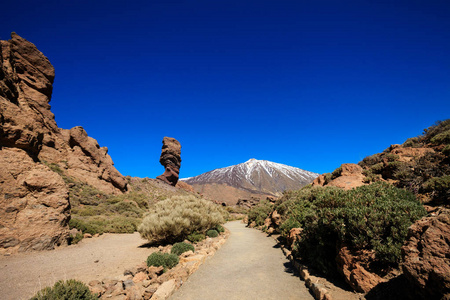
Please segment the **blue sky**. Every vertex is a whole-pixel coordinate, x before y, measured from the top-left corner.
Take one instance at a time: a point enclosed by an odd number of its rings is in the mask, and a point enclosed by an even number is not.
[[[143,177],[155,177],[164,171],[159,162],[162,138],[170,135],[182,143],[181,177],[195,176],[213,169],[240,163],[252,158],[269,160],[320,173],[330,172],[343,163],[356,163],[366,156],[380,152],[391,144],[402,143],[409,137],[416,136],[436,121],[450,117],[450,1],[320,1],[247,1],[243,0],[137,1],[70,0],[64,1],[18,1],[3,2],[0,23],[0,38],[5,41],[13,30],[35,44],[50,60],[57,71],[51,105],[59,127],[68,128],[80,125],[103,146],[107,146],[117,168],[122,174]]]

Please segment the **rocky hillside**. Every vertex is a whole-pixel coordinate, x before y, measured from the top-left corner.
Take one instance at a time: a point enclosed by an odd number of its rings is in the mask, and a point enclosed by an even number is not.
[[[409,139],[401,145],[392,145],[384,151],[365,158],[359,164],[344,164],[331,173],[319,175],[312,184],[299,190],[286,193],[276,203],[262,202],[248,213],[249,225],[264,228],[270,233],[279,232],[295,258],[328,276],[341,277],[353,290],[365,294],[365,299],[450,299],[450,194],[450,120],[441,121],[426,129],[422,135]]]
[[[401,145],[392,145],[382,152],[365,158],[357,164],[344,164],[333,172],[321,175],[314,181],[313,185],[326,186],[335,186],[347,189],[380,181],[389,182],[400,188],[404,188],[416,194],[422,203],[432,206],[450,206],[450,118],[425,129],[423,134],[417,137],[411,138]]]
[[[96,140],[88,136],[83,127],[75,127],[69,130],[61,129],[57,125],[49,103],[51,99],[55,71],[49,61],[34,45],[13,32],[10,40],[0,42],[0,227],[0,248],[9,252],[33,250],[52,249],[57,245],[65,243],[68,237],[69,205],[69,187],[62,174],[74,180],[91,186],[104,193],[113,194],[120,194],[127,191],[127,181],[114,167],[106,147],[100,147]]]
[[[193,186],[196,191],[211,199],[233,205],[237,203],[238,199],[254,197],[260,198],[281,196],[283,191],[297,189],[312,182],[319,174],[293,167],[264,160],[251,159],[244,163],[214,170],[191,178],[184,179],[182,180]]]

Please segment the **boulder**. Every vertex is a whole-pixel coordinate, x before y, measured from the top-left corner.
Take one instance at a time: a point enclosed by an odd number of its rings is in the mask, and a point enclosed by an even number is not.
[[[377,275],[368,271],[360,264],[359,260],[366,255],[353,255],[349,249],[345,246],[342,246],[339,251],[336,257],[337,268],[341,273],[346,281],[355,291],[365,293],[369,292],[373,288],[380,283],[385,281],[384,279]]]
[[[406,277],[412,284],[418,288],[419,292],[424,298],[435,299],[445,298],[450,299],[450,209],[441,208],[431,216],[422,218],[410,226],[405,244],[402,248],[402,253],[403,259],[402,270]]]
[[[295,242],[299,240],[300,239],[300,235],[303,230],[302,228],[292,228],[290,231],[288,236],[287,237],[287,244],[290,248],[291,250],[294,248]]]
[[[161,175],[156,178],[176,187],[179,177],[179,172],[181,164],[181,145],[176,139],[168,137],[164,137],[163,140],[162,152],[160,158],[160,162],[165,168],[165,172]]]
[[[176,288],[176,283],[174,279],[172,279],[170,280],[165,282],[160,285],[154,293],[151,299],[156,300],[164,300],[168,298],[172,295]]]
[[[69,230],[68,225],[70,208],[67,188],[62,178],[43,164],[36,163],[23,149],[3,147],[0,152],[0,247],[9,252],[36,250],[49,250],[58,245],[64,244],[69,236]]]
[[[327,184],[327,182],[325,174],[322,174],[317,177],[316,177],[312,183],[313,186],[323,186]]]

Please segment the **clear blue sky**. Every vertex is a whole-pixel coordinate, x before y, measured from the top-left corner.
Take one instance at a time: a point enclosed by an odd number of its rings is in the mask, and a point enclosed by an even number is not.
[[[16,0],[3,2],[0,22],[0,39],[9,39],[10,32],[14,31],[35,44],[50,60],[57,70],[51,107],[59,127],[68,128],[80,125],[103,146],[107,146],[117,168],[122,174],[143,177],[154,177],[164,172],[159,163],[162,137],[169,136],[178,139],[182,145],[181,177],[195,176],[210,170],[243,162],[251,158],[264,159],[320,173],[330,172],[343,163],[356,163],[366,156],[382,151],[391,144],[402,143],[409,137],[416,136],[436,121],[450,117],[450,1],[417,0],[397,1],[301,1],[190,0],[182,1],[105,1],[101,0],[29,1]]]

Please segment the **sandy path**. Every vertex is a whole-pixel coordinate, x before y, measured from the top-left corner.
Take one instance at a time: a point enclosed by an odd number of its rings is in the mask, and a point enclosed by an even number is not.
[[[292,273],[289,261],[285,257],[280,249],[275,248],[275,241],[259,231],[245,227],[243,223],[236,221],[225,224],[232,233],[226,243],[192,275],[169,300],[207,299],[212,300],[256,299],[260,300],[275,299],[313,299],[305,285],[297,276]]]
[[[144,261],[153,250],[146,248],[138,248],[147,242],[142,239],[138,233],[132,234],[105,234],[97,238],[83,240],[79,244],[50,251],[21,254],[0,258],[0,298],[7,300],[28,299],[43,287],[53,285],[57,280],[76,279],[86,282],[96,279],[113,278],[121,275],[126,268],[132,267]]]

